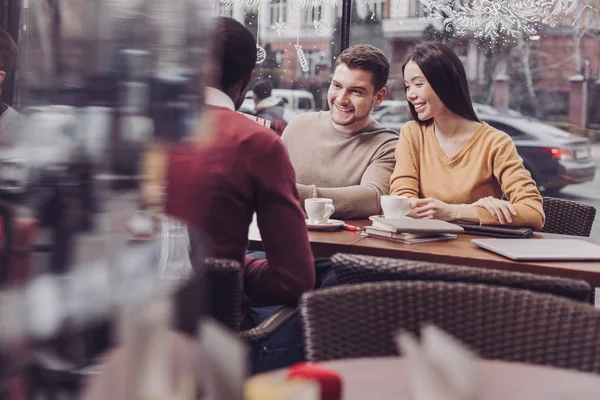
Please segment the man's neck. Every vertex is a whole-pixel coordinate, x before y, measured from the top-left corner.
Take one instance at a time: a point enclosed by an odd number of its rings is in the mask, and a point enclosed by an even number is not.
[[[4,112],[8,110],[9,106],[7,104],[1,103],[0,104],[0,116],[4,114]]]
[[[340,132],[350,135],[354,134],[363,130],[371,123],[371,116],[369,115],[368,117],[360,121],[358,121],[351,125],[346,126],[342,126],[338,125],[332,120],[331,122],[334,129]]]

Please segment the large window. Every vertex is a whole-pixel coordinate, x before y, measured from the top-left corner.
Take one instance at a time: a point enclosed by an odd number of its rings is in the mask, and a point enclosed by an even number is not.
[[[232,15],[247,26],[258,38],[258,43],[265,53],[264,61],[257,64],[250,90],[258,80],[269,80],[275,89],[272,96],[279,98],[286,109],[285,117],[289,119],[301,112],[316,110],[327,109],[326,94],[329,86],[334,59],[341,51],[341,5],[334,2],[291,2],[287,0],[259,0],[255,6],[244,8],[234,2]],[[250,91],[242,107],[242,111],[255,112],[255,103]]]
[[[233,0],[224,4],[214,0],[212,9],[215,14],[236,18],[250,29],[264,53],[264,60],[257,65],[252,84],[259,80],[270,80],[287,111],[288,119],[303,111],[327,109],[326,96],[334,64],[342,49],[342,43],[368,43],[382,49],[391,63],[385,107],[392,107],[384,113],[379,110],[374,115],[397,129],[410,118],[406,105],[401,67],[407,53],[413,46],[426,41],[441,41],[452,47],[464,65],[476,111],[482,117],[504,113],[513,119],[520,118],[539,121],[526,126],[549,126],[547,137],[556,136],[556,128],[569,133],[574,142],[590,139],[589,159],[573,160],[575,167],[594,161],[600,162],[600,129],[600,0],[538,0],[534,1],[468,0],[352,0],[349,16],[342,14],[344,0]],[[99,42],[93,56],[87,57],[88,48],[76,40],[67,41],[55,52],[48,36],[32,34],[39,24],[22,8],[20,48],[28,47],[22,62],[28,65],[18,73],[41,89],[54,79],[60,79],[73,87],[80,85],[79,71],[89,71],[91,67],[108,71],[115,63],[109,40]],[[595,180],[579,184],[571,183],[562,188],[545,178],[534,176],[545,193],[573,199],[600,207],[600,171]],[[128,26],[100,24],[95,18],[87,28],[109,33],[126,27],[133,33],[126,37],[133,43],[150,43],[145,24],[135,19],[135,8],[142,2],[117,2],[132,19]],[[29,104],[18,83],[13,100],[18,108]],[[255,105],[250,93],[243,106],[245,112],[254,112]],[[342,32],[342,20],[349,17],[350,25]],[[600,235],[600,223],[596,223],[593,234]],[[82,0],[64,0],[73,5]],[[154,1],[169,10],[167,3]],[[71,35],[75,39],[80,32],[75,30]],[[72,21],[66,13],[62,21]],[[52,59],[60,52],[60,59]],[[556,145],[548,142],[547,147]]]
[[[321,20],[323,15],[323,6],[317,6],[311,8],[304,13],[304,25],[307,26],[313,26],[315,22],[317,22]]]
[[[287,0],[273,0],[269,2],[269,21],[271,26],[275,25],[278,23],[287,23]]]
[[[465,68],[475,109],[480,118],[498,126],[498,121],[505,121],[504,130],[511,135],[518,131],[522,133],[513,137],[521,156],[545,194],[571,199],[600,207],[600,170],[596,169],[595,180],[577,184],[565,171],[563,177],[545,174],[548,169],[572,168],[573,174],[586,172],[589,178],[590,165],[600,165],[600,138],[600,0],[515,2],[494,0],[384,0],[383,4],[375,0],[352,1],[350,32],[350,44],[367,43],[383,49],[391,62],[391,71],[387,86],[388,94],[384,109],[374,114],[381,122],[397,130],[412,117],[405,110],[406,104],[401,67],[408,51],[414,46],[425,41],[439,41],[450,45],[460,58]],[[536,136],[538,147],[553,147],[553,137],[558,134],[556,128],[562,129],[569,141],[578,142],[590,138],[591,157],[573,158],[573,164],[537,165],[520,142],[531,134]],[[591,235],[600,237],[600,222],[596,222]]]

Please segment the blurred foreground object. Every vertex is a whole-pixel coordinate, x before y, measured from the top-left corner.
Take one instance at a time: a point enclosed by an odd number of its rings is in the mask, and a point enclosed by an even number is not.
[[[477,369],[477,357],[468,349],[452,337],[433,325],[428,325],[422,329],[422,341],[420,345],[412,334],[404,332],[399,333],[396,339],[399,351],[407,360],[410,377],[410,388],[415,400],[427,400],[431,399],[444,400],[475,400],[479,398],[479,377]]]

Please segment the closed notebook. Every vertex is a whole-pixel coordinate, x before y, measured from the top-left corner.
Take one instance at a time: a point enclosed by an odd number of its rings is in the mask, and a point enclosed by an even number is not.
[[[463,233],[464,229],[457,225],[445,221],[432,219],[415,219],[406,217],[402,218],[388,219],[380,217],[373,217],[369,218],[373,221],[373,226],[382,229],[388,230],[389,232],[404,233],[423,233],[427,232],[434,233]]]
[[[439,241],[447,241],[457,239],[456,235],[445,233],[433,233],[429,232],[417,233],[397,233],[386,231],[372,227],[365,227],[361,234],[364,237],[369,237],[388,240],[389,241],[400,243],[411,244],[423,243]]]
[[[457,224],[464,228],[464,233],[473,235],[493,237],[500,238],[526,238],[532,235],[534,231],[532,228],[524,227],[514,227],[492,226],[485,226],[465,224]]]

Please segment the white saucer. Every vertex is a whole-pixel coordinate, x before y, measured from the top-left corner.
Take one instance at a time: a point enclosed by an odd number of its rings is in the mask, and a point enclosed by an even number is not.
[[[315,224],[310,222],[310,220],[306,219],[305,221],[309,230],[318,230],[325,231],[336,230],[341,228],[345,225],[344,221],[334,219],[330,219],[326,222],[319,224]]]

